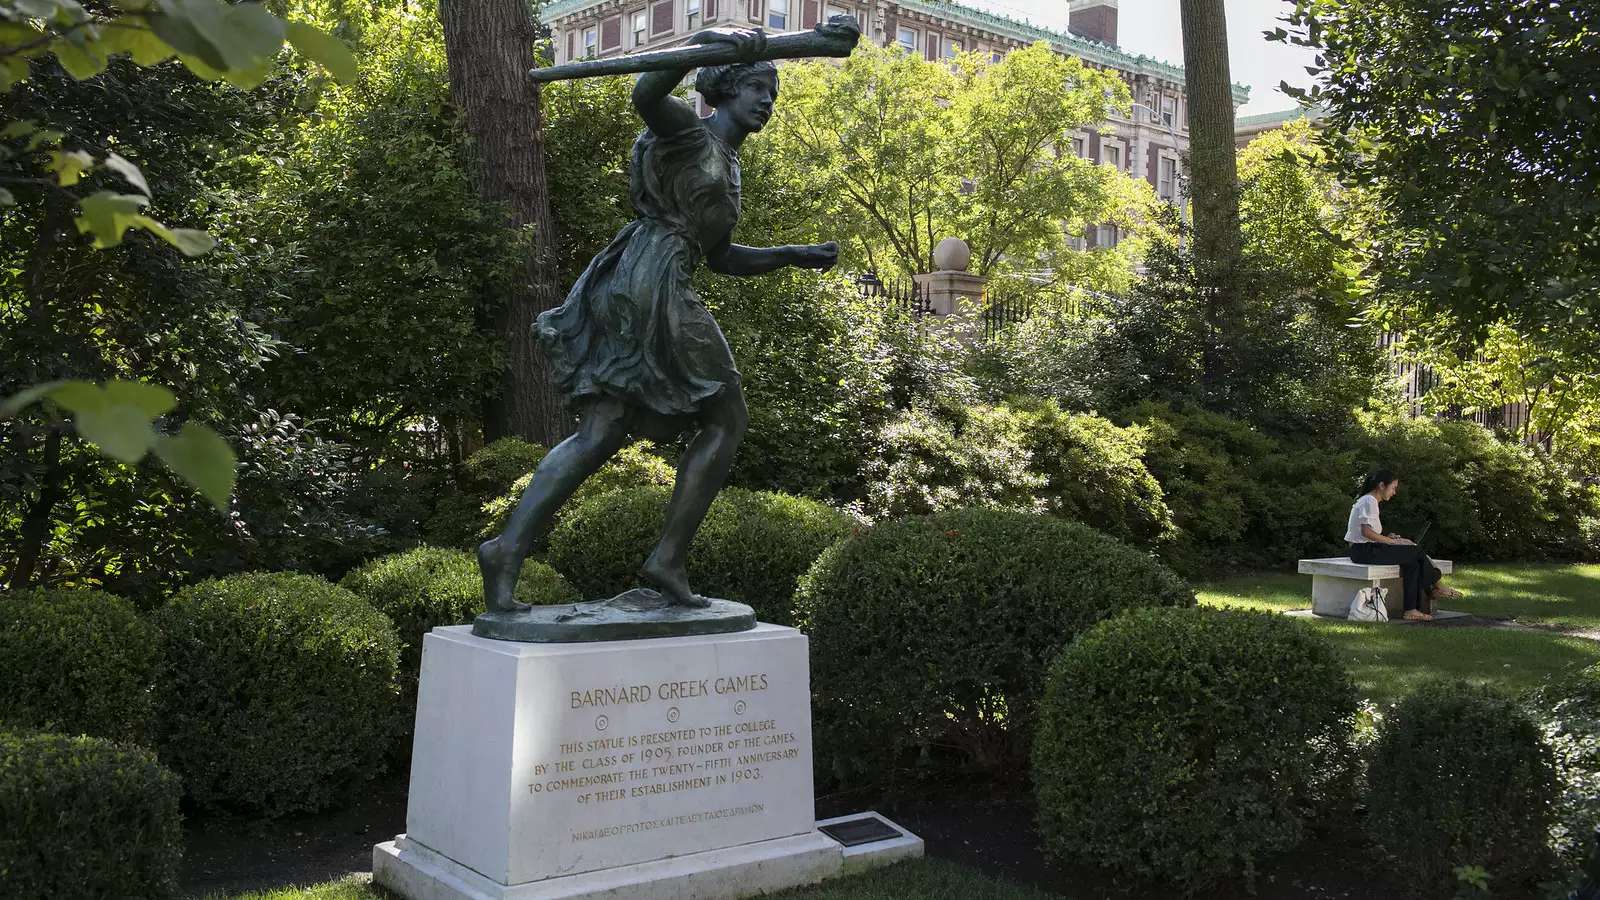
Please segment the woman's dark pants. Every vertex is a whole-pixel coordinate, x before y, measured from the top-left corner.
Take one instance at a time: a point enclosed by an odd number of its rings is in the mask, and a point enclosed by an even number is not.
[[[1443,575],[1422,552],[1418,546],[1369,543],[1350,544],[1350,557],[1354,563],[1366,565],[1397,565],[1400,569],[1403,585],[1404,611],[1419,609],[1422,591],[1431,591]]]

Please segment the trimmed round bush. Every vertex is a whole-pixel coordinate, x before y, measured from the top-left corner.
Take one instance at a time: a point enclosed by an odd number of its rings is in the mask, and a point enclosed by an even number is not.
[[[1592,665],[1575,672],[1567,672],[1553,678],[1525,700],[1524,708],[1539,725],[1544,741],[1551,750],[1560,791],[1550,836],[1550,848],[1572,881],[1567,887],[1576,888],[1595,846],[1594,831],[1600,824],[1600,665]]]
[[[647,442],[639,442],[624,448],[585,481],[557,512],[558,522],[582,505],[589,499],[616,490],[649,486],[672,487],[676,472],[666,461],[650,452],[652,445]],[[534,476],[531,471],[515,481],[507,491],[483,506],[484,524],[477,535],[479,539],[492,537],[503,531],[510,516]]]
[[[473,554],[458,550],[420,546],[409,551],[378,558],[347,574],[339,584],[359,595],[393,622],[401,644],[400,671],[412,691],[419,672],[423,636],[434,627],[469,623],[485,609],[481,573]],[[574,602],[579,594],[566,580],[546,564],[530,559],[523,564],[515,594],[517,600],[536,605]]]
[[[1238,872],[1251,877],[1260,861],[1299,844],[1310,820],[1348,805],[1355,773],[1353,739],[1359,697],[1350,676],[1331,643],[1298,623],[1273,613],[1206,609],[1132,610],[1095,626],[1063,651],[1049,670],[1033,753],[1033,775],[1043,844],[1049,855],[1162,881],[1192,892]]]
[[[714,501],[690,548],[687,570],[691,585],[701,594],[750,604],[763,622],[792,624],[792,600],[799,578],[825,549],[850,533],[855,523],[851,516],[815,501],[783,494],[727,488]],[[662,486],[610,491],[588,499],[567,516],[551,535],[549,560],[589,598],[610,597],[636,584],[636,573],[658,541],[671,489]]]
[[[177,874],[182,851],[179,780],[147,750],[86,736],[0,732],[0,849],[0,896],[20,898],[158,898],[178,896]]]
[[[913,748],[931,761],[933,748],[956,749],[960,760],[993,771],[1020,771],[1045,670],[1064,644],[1101,619],[1130,606],[1193,606],[1194,594],[1182,580],[1152,558],[1086,526],[1039,514],[997,509],[967,509],[878,523],[827,550],[802,580],[796,600],[797,623],[811,638],[814,729],[819,766],[843,780],[879,777],[906,762]]]
[[[100,590],[41,590],[0,593],[0,697],[0,724],[141,743],[150,737],[154,707],[154,688],[160,672],[160,647],[157,633],[127,601]]]
[[[1552,755],[1533,720],[1514,701],[1489,688],[1458,681],[1425,683],[1393,706],[1380,725],[1368,777],[1368,833],[1382,838],[1398,875],[1423,892],[1447,893],[1454,883],[1454,868],[1469,865],[1486,868],[1498,892],[1536,881],[1549,872],[1550,854],[1546,843],[1559,794]]]
[[[232,809],[268,817],[326,807],[345,789],[376,774],[390,745],[397,698],[396,676],[399,642],[390,620],[353,593],[315,576],[290,573],[249,573],[204,582],[184,589],[154,615],[166,648],[168,675],[163,686],[159,746],[162,759],[183,777],[188,794],[202,810]]]

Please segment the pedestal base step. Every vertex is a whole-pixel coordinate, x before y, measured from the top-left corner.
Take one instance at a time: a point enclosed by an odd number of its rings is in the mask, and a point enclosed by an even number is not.
[[[847,847],[819,831],[716,850],[515,885],[503,885],[402,835],[373,847],[373,881],[409,900],[653,900],[735,900],[817,882],[923,855],[923,841],[902,827],[882,819],[901,836]],[[822,826],[859,818],[860,814],[817,823]]]

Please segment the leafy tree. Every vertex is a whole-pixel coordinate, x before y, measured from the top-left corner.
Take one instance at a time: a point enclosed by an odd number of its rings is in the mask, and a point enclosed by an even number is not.
[[[1238,156],[1243,260],[1233,276],[1241,307],[1223,319],[1197,271],[1196,248],[1165,239],[1150,241],[1144,272],[1129,290],[1091,298],[1080,304],[1080,315],[1052,314],[1034,318],[979,355],[980,377],[991,398],[1020,393],[1054,398],[1071,409],[1116,411],[1147,399],[1193,404],[1241,418],[1275,432],[1333,434],[1350,424],[1350,413],[1375,391],[1378,362],[1368,331],[1349,327],[1360,313],[1370,285],[1361,277],[1365,258],[1356,248],[1366,212],[1361,194],[1340,189],[1324,169],[1304,125],[1262,136]],[[1218,367],[1206,378],[1208,362]]]
[[[1521,403],[1524,413],[1519,422],[1501,426],[1508,436],[1525,443],[1539,436],[1549,437],[1556,448],[1572,458],[1591,458],[1600,445],[1600,379],[1579,347],[1575,349],[1559,334],[1543,333],[1530,338],[1504,322],[1490,326],[1483,343],[1469,345],[1465,351],[1447,342],[1429,342],[1427,334],[1420,335],[1408,356],[1429,367],[1431,384],[1421,400],[1427,411],[1471,414]]]
[[[189,0],[182,4],[132,0],[111,7],[85,7],[74,0],[3,0],[0,4],[0,91],[9,91],[42,66],[80,81],[100,75],[116,57],[126,56],[139,66],[155,66],[175,56],[199,77],[251,88],[265,79],[286,40],[301,53],[326,65],[336,76],[347,77],[355,66],[347,47],[310,24],[284,21],[258,3],[230,5],[218,0]],[[0,119],[0,139],[19,142],[20,146],[0,145],[0,209],[18,203],[13,186],[63,192],[68,202],[56,196],[37,240],[46,261],[54,249],[71,242],[63,233],[68,220],[98,248],[118,246],[130,229],[148,231],[190,256],[205,253],[213,244],[202,232],[171,228],[142,212],[151,201],[151,187],[138,165],[106,145],[91,151],[65,143],[68,131],[44,127],[9,110]],[[68,425],[110,457],[133,464],[152,451],[221,507],[233,485],[233,454],[212,430],[192,422],[173,435],[158,432],[153,423],[176,406],[176,397],[164,387],[113,381],[103,386],[77,379],[44,381],[34,378],[0,404],[0,420],[10,419],[43,399],[52,403],[53,432]],[[99,172],[116,176],[121,184],[81,196],[69,190]],[[47,298],[34,269],[28,310],[35,313]],[[54,500],[48,489],[38,496],[47,513]],[[45,437],[46,444],[59,450],[59,438]],[[72,414],[70,423],[58,416],[56,409]]]
[[[257,150],[233,167],[220,235],[249,258],[233,284],[287,348],[265,367],[261,391],[278,408],[330,423],[333,435],[356,445],[369,459],[413,455],[409,426],[419,422],[476,422],[506,363],[494,325],[506,288],[521,265],[521,247],[495,207],[481,201],[472,181],[450,100],[441,27],[436,18],[398,9],[374,12],[361,34],[359,79],[321,92],[313,115],[286,113]]]
[[[1457,331],[1474,337],[1500,321],[1529,336],[1548,328],[1591,337],[1580,349],[1591,360],[1600,359],[1600,280],[1600,191],[1600,67],[1600,7],[1593,3],[1516,0],[1484,4],[1434,0],[1296,0],[1282,27],[1268,36],[1318,49],[1313,88],[1289,92],[1328,107],[1323,140],[1341,182],[1372,192],[1376,209],[1375,264],[1390,299],[1407,315],[1406,326],[1429,314],[1441,316]]]
[[[1136,180],[1063,151],[1063,134],[1102,122],[1108,109],[1129,105],[1128,89],[1120,79],[1038,45],[1009,53],[995,64],[969,54],[952,65],[927,61],[900,50],[862,46],[841,65],[815,61],[785,67],[783,95],[772,124],[749,155],[771,154],[795,182],[790,197],[844,240],[847,264],[903,273],[931,271],[933,246],[945,236],[961,236],[973,248],[973,271],[994,275],[1009,269],[1069,269],[1067,237],[1094,223],[1136,224],[1152,197]],[[1102,251],[1124,261],[1131,248]]]
[[[494,324],[507,354],[498,389],[484,408],[486,437],[518,436],[550,447],[569,432],[564,400],[552,383],[546,358],[536,345],[532,327],[537,314],[561,304],[565,287],[557,283],[555,235],[544,157],[540,88],[526,76],[534,61],[538,29],[531,5],[524,0],[439,0],[438,10],[447,51],[452,98],[472,145],[472,175],[481,198],[503,210],[503,229],[522,233],[528,241],[519,275],[504,285]]]

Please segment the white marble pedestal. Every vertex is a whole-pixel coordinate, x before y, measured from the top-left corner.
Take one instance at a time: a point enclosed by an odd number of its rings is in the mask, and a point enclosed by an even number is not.
[[[405,834],[374,848],[374,880],[409,900],[610,897],[733,898],[815,882],[844,870],[844,848],[815,830],[807,637],[793,629],[763,624],[750,631],[719,635],[589,643],[523,643],[475,638],[467,626],[438,628],[425,637]]]

